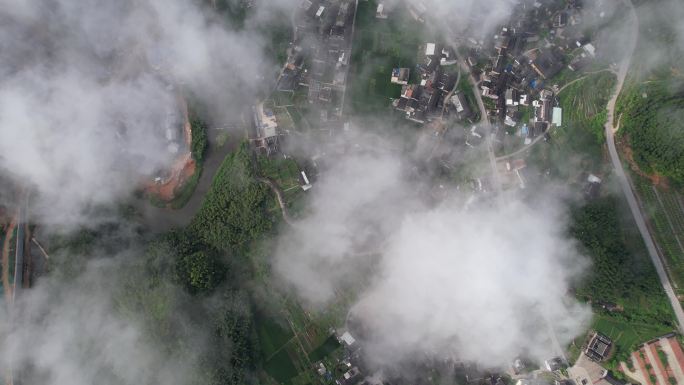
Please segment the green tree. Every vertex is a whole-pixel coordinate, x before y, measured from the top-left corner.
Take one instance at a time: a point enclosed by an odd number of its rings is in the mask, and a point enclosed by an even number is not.
[[[220,261],[214,252],[205,250],[201,250],[190,254],[184,254],[179,256],[175,264],[176,277],[181,284],[192,294],[209,292],[216,288],[222,281],[226,273],[226,268]]]

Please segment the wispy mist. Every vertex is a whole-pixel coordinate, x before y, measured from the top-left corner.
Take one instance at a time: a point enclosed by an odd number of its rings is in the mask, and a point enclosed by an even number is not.
[[[202,339],[197,336],[198,346],[187,346],[185,350],[191,354],[179,351],[172,352],[163,350],[162,346],[150,340],[150,334],[145,332],[140,314],[129,314],[117,310],[116,298],[125,282],[120,275],[122,271],[120,260],[100,259],[89,264],[83,272],[70,281],[62,281],[59,275],[42,279],[37,286],[19,296],[11,314],[6,313],[4,307],[0,319],[3,325],[3,338],[0,344],[0,363],[3,368],[14,367],[14,379],[32,383],[55,384],[66,382],[80,385],[93,384],[127,384],[131,383],[166,384],[188,384],[196,374],[198,354]],[[170,325],[158,324],[158,328],[168,328]]]
[[[180,95],[188,91],[200,97],[210,111],[221,111],[215,119],[224,121],[230,119],[255,95],[266,68],[272,65],[262,49],[264,45],[261,36],[245,29],[234,29],[209,11],[190,1],[129,0],[116,2],[44,0],[23,5],[4,3],[0,14],[1,50],[5,59],[0,64],[0,155],[0,168],[28,186],[36,186],[39,198],[33,208],[44,221],[77,222],[84,206],[108,202],[123,196],[170,165],[177,152],[169,142],[167,129],[177,130],[180,137],[184,109]]]
[[[450,198],[436,205],[429,205],[428,190],[421,188],[420,178],[410,171],[414,168],[396,156],[374,152],[372,156],[349,153],[327,160],[333,166],[326,170],[312,190],[312,212],[282,235],[276,258],[276,269],[310,305],[317,307],[335,301],[336,293],[351,292],[359,295],[347,321],[365,348],[365,357],[374,364],[385,368],[426,359],[447,359],[474,362],[490,367],[503,367],[520,354],[542,359],[555,353],[549,331],[550,324],[562,345],[585,330],[590,311],[577,302],[568,291],[587,266],[587,260],[579,253],[568,233],[563,203],[557,198],[562,192],[541,187],[532,199],[509,193],[501,206],[497,200],[472,200],[472,195],[451,185],[443,186],[451,191]]]

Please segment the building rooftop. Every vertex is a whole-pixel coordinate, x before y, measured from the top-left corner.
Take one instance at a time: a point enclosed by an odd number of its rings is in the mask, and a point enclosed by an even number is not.
[[[557,127],[561,127],[562,125],[562,108],[558,107],[553,107],[552,120],[552,124],[553,124]]]
[[[427,56],[431,56],[435,55],[436,49],[436,44],[434,43],[427,43],[426,46],[425,55]]]
[[[272,137],[277,135],[277,130],[278,126],[275,115],[272,110],[264,107],[264,103],[259,103],[256,108],[255,115],[255,122],[259,137],[264,138]]]

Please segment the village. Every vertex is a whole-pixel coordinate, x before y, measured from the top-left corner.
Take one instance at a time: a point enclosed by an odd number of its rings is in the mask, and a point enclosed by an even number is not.
[[[435,143],[428,157],[438,159],[448,168],[453,167],[454,149],[461,145],[476,148],[491,139],[490,156],[494,159],[489,174],[474,175],[471,180],[475,190],[482,192],[493,191],[499,184],[505,189],[526,187],[529,176],[524,154],[537,143],[551,140],[550,132],[563,126],[563,111],[557,95],[561,90],[558,76],[570,78],[580,70],[595,67],[596,48],[584,32],[581,6],[575,1],[545,3],[524,1],[519,4],[509,22],[494,35],[484,38],[445,36],[419,44],[415,67],[395,67],[387,69],[385,81],[401,89],[391,104],[396,116],[402,116],[419,130],[423,128],[433,134]],[[255,131],[252,142],[266,155],[276,153],[282,143],[304,134],[324,138],[346,131],[354,122],[344,113],[348,82],[356,3],[352,1],[316,1],[304,0],[295,16],[294,41],[288,49],[288,58],[279,75],[273,97],[253,107]],[[409,4],[409,13],[417,22],[424,23],[426,7],[419,2]],[[375,12],[376,23],[386,22],[393,14],[383,2],[378,1]],[[585,176],[585,188],[595,194],[601,179],[588,171]],[[304,36],[318,38],[297,41]]]
[[[396,63],[382,74],[386,83],[400,91],[390,100],[391,115],[404,120],[434,144],[428,153],[448,168],[455,151],[482,150],[489,152],[492,168],[472,176],[469,183],[474,193],[487,195],[497,189],[525,189],[533,175],[530,168],[540,171],[541,165],[528,164],[531,149],[553,140],[552,132],[564,127],[564,111],[558,95],[585,73],[612,71],[611,64],[600,58],[592,35],[586,33],[584,17],[604,18],[603,14],[587,15],[579,1],[518,1],[511,18],[491,36],[436,36],[417,45],[415,67]],[[309,134],[324,139],[347,132],[355,123],[345,109],[352,63],[353,41],[357,8],[367,1],[335,0],[303,0],[293,19],[295,37],[288,50],[288,58],[279,75],[273,96],[253,107],[254,132],[251,140],[256,150],[264,156],[289,159],[293,163],[302,193],[314,188],[322,154],[296,163],[288,156],[285,144]],[[562,352],[541,362],[535,362],[523,357],[512,362],[509,371],[503,372],[456,362],[447,363],[467,384],[510,385],[554,384],[558,385],[623,384],[634,379],[644,384],[663,385],[683,380],[684,356],[678,339],[670,334],[642,343],[618,369],[614,365],[615,346],[611,338],[597,331],[591,331],[584,340],[577,340],[570,358]],[[371,384],[376,376],[365,367],[362,357],[363,348],[350,330],[333,330],[324,344],[327,353],[312,362],[311,368],[320,382],[326,384]],[[602,179],[597,169],[580,170],[579,189],[587,200],[600,196]],[[407,4],[408,13],[417,23],[425,24],[429,13],[426,5],[418,0]],[[373,2],[375,23],[383,23],[395,17],[395,9],[383,2]],[[426,378],[422,383],[431,383],[436,379]],[[619,379],[612,374],[616,369],[620,371]]]
[[[25,87],[35,92],[78,62],[68,79],[90,85],[81,91],[93,102],[74,106],[74,132],[53,121],[51,97],[63,96],[59,81],[45,96],[45,106],[25,97],[36,116],[14,116],[29,135],[2,158],[0,218],[2,293],[6,305],[3,374],[7,384],[49,381],[68,373],[81,382],[169,382],[207,384],[336,385],[684,385],[684,202],[680,159],[668,159],[682,143],[672,130],[682,94],[681,69],[669,61],[652,68],[651,46],[671,45],[672,29],[658,26],[663,14],[649,18],[651,0],[507,0],[464,2],[445,0],[211,0],[182,3],[133,2],[105,10],[90,4],[63,10],[61,1],[29,17],[9,6],[6,30],[47,48],[29,55],[9,44],[20,72],[27,68],[38,81]],[[120,25],[142,24],[110,49],[90,45],[121,26],[107,24],[107,11],[122,10]],[[23,78],[7,72],[8,90],[9,112],[22,106]],[[157,97],[127,97],[149,88]],[[84,122],[78,115],[94,105]]]

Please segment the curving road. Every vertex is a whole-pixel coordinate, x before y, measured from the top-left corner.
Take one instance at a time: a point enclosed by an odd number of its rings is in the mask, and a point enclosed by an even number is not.
[[[607,106],[607,121],[604,127],[611,161],[621,188],[625,196],[640,233],[644,241],[651,259],[656,269],[659,278],[673,309],[677,322],[679,331],[684,333],[684,313],[667,274],[663,262],[660,257],[655,243],[649,231],[639,204],[632,188],[631,180],[625,171],[616,149],[614,134],[618,129],[613,124],[616,101],[622,89],[632,58],[638,38],[638,21],[636,12],[630,0],[624,0],[625,4],[631,9],[631,22],[630,41],[625,52],[625,56],[619,65],[616,90]]]
[[[290,226],[294,226],[294,222],[292,218],[289,214],[287,210],[287,206],[281,188],[277,184],[277,183],[269,178],[263,177],[257,177],[258,181],[267,185],[272,191],[276,197],[282,213],[283,220]]]

